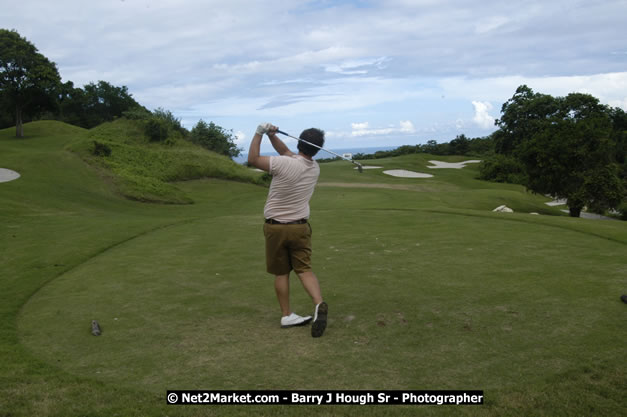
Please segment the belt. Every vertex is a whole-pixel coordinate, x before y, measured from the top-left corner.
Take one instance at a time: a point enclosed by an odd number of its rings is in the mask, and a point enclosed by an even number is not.
[[[272,219],[267,219],[266,218],[265,223],[272,224],[289,225],[300,224],[304,224],[308,222],[308,221],[309,220],[304,218],[299,220],[288,222],[282,222]]]

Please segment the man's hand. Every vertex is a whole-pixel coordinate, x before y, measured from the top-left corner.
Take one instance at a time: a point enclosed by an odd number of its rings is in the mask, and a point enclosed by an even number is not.
[[[262,123],[264,124],[260,124],[257,128],[256,133],[262,136],[267,133],[272,133],[277,131],[278,127],[271,125],[273,124],[267,123]]]

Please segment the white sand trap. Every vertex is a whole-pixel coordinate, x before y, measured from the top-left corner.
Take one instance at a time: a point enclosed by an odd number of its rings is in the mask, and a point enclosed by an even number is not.
[[[550,202],[546,202],[545,204],[552,207],[557,206],[568,204],[566,199],[559,199]]]
[[[380,166],[370,166],[364,165],[361,167],[365,170],[366,169],[381,169],[384,167]],[[355,167],[354,169],[359,169],[359,167]]]
[[[432,164],[435,166],[428,166],[428,168],[435,169],[447,169],[445,168],[452,169],[461,169],[465,167],[465,164],[472,163],[479,163],[482,161],[480,160],[468,160],[463,162],[455,163],[451,163],[440,161],[431,160],[428,162]]]
[[[14,171],[8,169],[0,168],[0,182],[7,182],[18,179],[20,176],[20,174]]]
[[[405,170],[387,170],[382,173],[392,176],[396,177],[409,178],[430,178],[434,175],[422,173]]]

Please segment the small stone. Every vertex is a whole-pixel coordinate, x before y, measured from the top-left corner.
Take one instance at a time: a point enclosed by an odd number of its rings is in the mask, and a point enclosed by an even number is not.
[[[101,329],[99,324],[96,320],[92,320],[92,329],[91,331],[92,335],[97,336],[101,335]]]

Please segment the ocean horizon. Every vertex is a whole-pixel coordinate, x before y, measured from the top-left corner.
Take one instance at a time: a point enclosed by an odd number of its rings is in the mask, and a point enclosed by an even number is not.
[[[344,154],[349,153],[354,155],[358,153],[367,154],[373,154],[379,151],[388,151],[393,150],[398,148],[400,146],[387,146],[385,147],[361,147],[353,148],[331,149],[330,150],[340,155]],[[324,159],[335,158],[334,155],[327,152],[321,150],[313,159]],[[244,164],[247,160],[248,154],[246,153],[232,159],[237,163]],[[264,156],[274,156],[279,155],[275,152],[262,152],[261,155]]]

